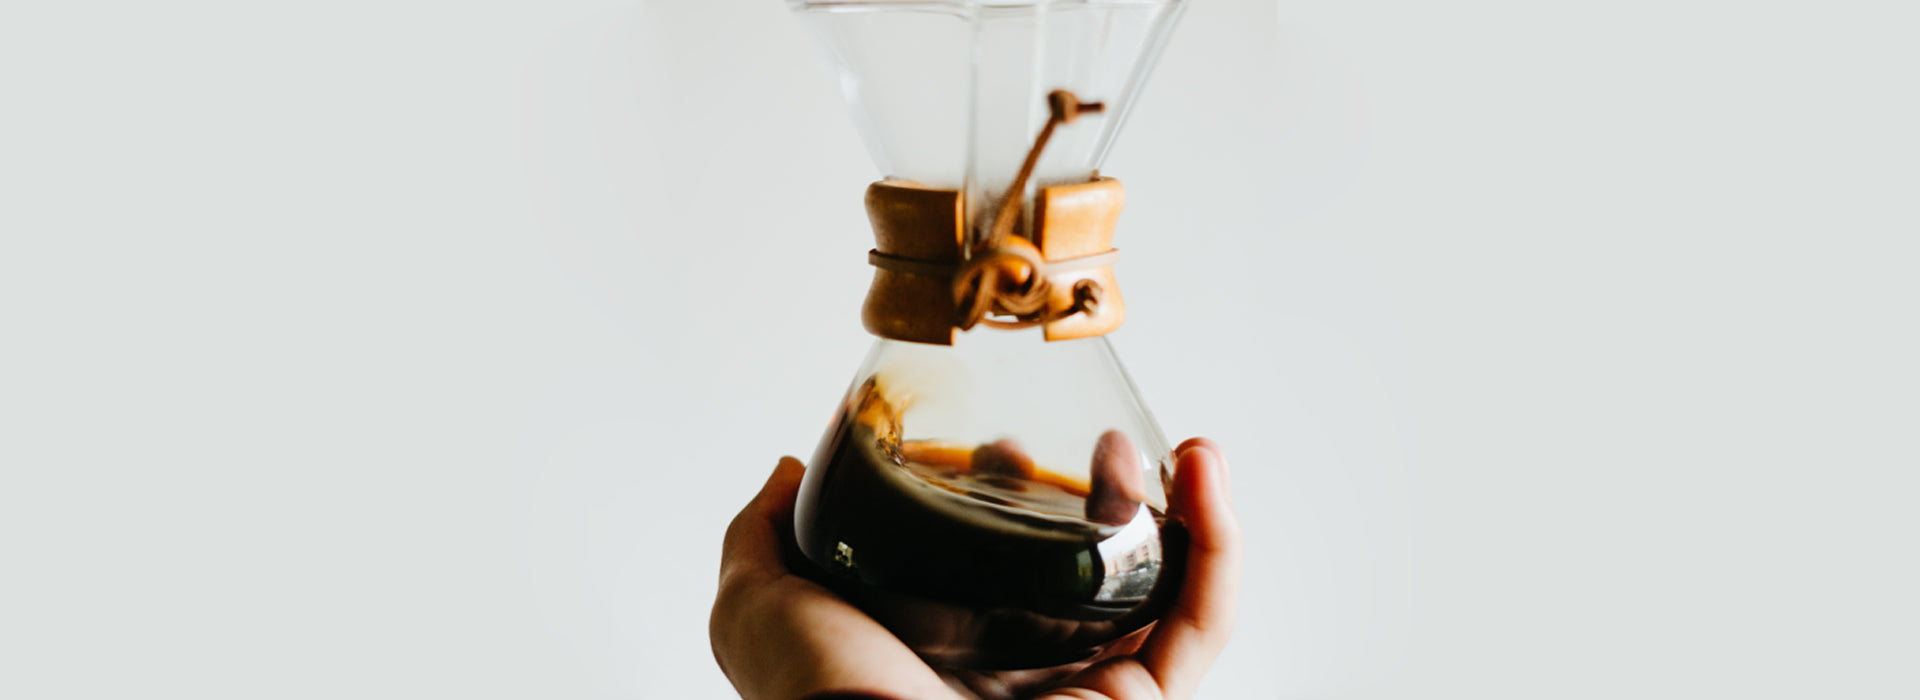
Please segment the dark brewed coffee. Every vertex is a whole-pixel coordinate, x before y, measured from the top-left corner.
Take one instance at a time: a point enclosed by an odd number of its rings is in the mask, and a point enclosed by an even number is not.
[[[937,667],[980,669],[1045,668],[1085,658],[1106,644],[1153,621],[1174,585],[1185,538],[1157,509],[1144,504],[1137,458],[1119,432],[1103,436],[1089,480],[1074,479],[1036,466],[1011,440],[974,447],[899,439],[898,413],[869,385],[854,394],[810,466],[796,505],[796,535],[809,575],[864,609]],[[1103,469],[1102,452],[1126,457]]]

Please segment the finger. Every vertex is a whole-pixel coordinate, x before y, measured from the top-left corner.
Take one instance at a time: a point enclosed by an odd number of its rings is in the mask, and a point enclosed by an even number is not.
[[[1193,437],[1184,441],[1174,450],[1174,454],[1177,456],[1194,447],[1204,447],[1213,451],[1215,455],[1219,457],[1226,488],[1230,498],[1232,483],[1231,470],[1225,460],[1225,452],[1214,440],[1204,437]]]
[[[1172,510],[1189,534],[1186,571],[1179,595],[1169,612],[1154,628],[1137,656],[1155,678],[1168,698],[1187,698],[1224,646],[1232,631],[1238,591],[1240,559],[1240,534],[1227,497],[1225,461],[1211,442],[1187,442],[1177,454]]]
[[[783,457],[758,493],[730,523],[723,542],[721,576],[723,582],[733,576],[777,576],[785,573],[782,534],[788,530],[782,526],[782,518],[790,522],[798,488],[805,471],[804,464],[791,457]]]
[[[798,490],[805,473],[805,464],[792,456],[783,456],[761,490],[749,504],[749,508],[756,507],[776,528],[791,519]]]

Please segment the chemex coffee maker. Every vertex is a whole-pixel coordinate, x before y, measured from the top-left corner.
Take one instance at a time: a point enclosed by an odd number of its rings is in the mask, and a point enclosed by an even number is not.
[[[872,616],[935,667],[963,670],[1040,669],[1078,661],[1154,621],[1179,584],[1185,531],[1165,514],[1172,467],[1171,449],[1106,338],[1126,317],[1112,237],[1126,196],[1121,183],[1098,170],[1184,6],[1181,0],[796,0],[791,7],[817,38],[882,180],[868,186],[864,203],[874,231],[873,279],[861,317],[877,338],[808,468],[794,515],[800,569]]]

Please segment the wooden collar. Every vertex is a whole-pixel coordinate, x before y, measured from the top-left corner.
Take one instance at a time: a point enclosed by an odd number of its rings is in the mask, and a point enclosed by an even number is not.
[[[1111,266],[1117,255],[1110,242],[1125,198],[1120,181],[1100,176],[1088,182],[1042,187],[1034,200],[1033,230],[1026,235],[1004,235],[999,245],[964,256],[963,196],[959,191],[930,188],[915,182],[890,179],[875,183],[867,189],[866,206],[877,244],[869,259],[877,269],[862,311],[865,328],[883,338],[950,346],[956,332],[980,323],[1004,329],[1040,325],[1048,341],[1104,335],[1121,325],[1126,311]]]

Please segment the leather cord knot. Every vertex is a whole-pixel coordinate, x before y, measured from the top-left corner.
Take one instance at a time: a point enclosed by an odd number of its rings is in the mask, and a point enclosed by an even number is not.
[[[1114,227],[1125,197],[1119,181],[1095,173],[1085,181],[1048,184],[1028,192],[1040,154],[1057,127],[1079,116],[1103,110],[1099,103],[1082,103],[1069,92],[1056,90],[1046,101],[1051,112],[1011,184],[979,220],[969,221],[964,193],[894,178],[871,184],[865,201],[877,244],[868,257],[876,271],[861,313],[863,326],[884,339],[951,345],[958,333],[981,326],[1008,329],[1041,326],[1048,341],[1095,337],[1110,332],[1125,319],[1125,303],[1111,268],[1119,255],[1111,246]]]
[[[1053,292],[1053,277],[1060,274],[1108,266],[1118,258],[1118,251],[1050,263],[1044,262],[1038,249],[1024,239],[1012,237],[1008,243],[984,256],[975,258],[960,266],[953,278],[953,291],[957,309],[956,326],[964,330],[983,323],[993,328],[1016,329],[1045,324],[1080,313],[1096,311],[1106,292],[1099,283],[1090,279],[1076,280],[1071,288],[1073,304],[1048,313],[1048,301]],[[988,313],[1015,319],[1005,320],[989,318]]]
[[[1072,309],[1060,314],[1043,315],[1051,290],[1051,281],[1039,272],[1046,263],[1034,243],[1011,233],[1022,209],[1026,187],[1040,156],[1056,128],[1083,115],[1103,112],[1103,102],[1081,102],[1072,92],[1057,89],[1048,95],[1049,117],[1004,196],[988,235],[977,244],[953,281],[953,291],[958,310],[955,326],[965,331],[984,321],[998,328],[1021,328],[1037,325],[1080,312],[1082,304],[1077,301]],[[987,320],[988,313],[1014,317],[1015,321]],[[1098,299],[1098,284],[1085,281],[1093,286],[1086,298]],[[1075,300],[1083,296],[1076,283]]]
[[[1038,249],[1024,239],[1011,238],[1000,246],[970,259],[959,270],[953,280],[953,293],[957,308],[956,326],[964,330],[972,328],[989,313],[1027,318],[1043,308],[1050,292],[1050,281],[1040,273],[1044,263]]]

